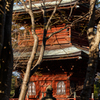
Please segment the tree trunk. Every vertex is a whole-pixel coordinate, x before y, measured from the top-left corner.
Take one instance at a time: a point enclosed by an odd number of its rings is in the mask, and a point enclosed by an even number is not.
[[[6,23],[3,23],[4,25],[3,35],[2,36],[4,35],[3,44],[1,52],[1,57],[0,55],[1,60],[0,65],[1,63],[0,72],[0,100],[9,100],[10,94],[11,83],[11,79],[13,67],[13,54],[12,50],[11,37],[11,32],[12,16],[13,4],[13,0],[9,0],[5,2],[4,1],[4,5],[6,9],[4,13],[5,17],[2,18],[6,18],[1,20],[5,20],[4,22]]]
[[[0,57],[1,57],[1,52],[3,45],[4,35],[4,31],[5,19],[5,0],[1,0],[0,3],[0,20],[1,18],[0,23]],[[1,58],[0,58],[0,59],[1,59]]]
[[[36,70],[32,72],[31,69],[32,63],[34,60],[38,45],[38,39],[36,34],[35,36],[35,30],[34,26],[35,28],[34,20],[34,16],[32,12],[33,11],[28,12],[30,13],[32,25],[32,32],[34,39],[34,43],[31,56],[27,64],[26,72],[24,77],[22,86],[21,91],[19,98],[19,100],[25,100],[25,97],[27,92],[29,80],[31,76],[38,68],[42,60],[44,52],[46,40],[46,34],[47,32],[45,28],[44,27],[44,32],[42,45],[39,56],[38,60],[36,64],[33,68]],[[46,25],[46,17],[45,15],[44,22]],[[31,74],[30,72],[31,70]]]
[[[37,50],[38,44],[38,38],[35,32],[35,26],[34,15],[32,11],[32,8],[30,8],[28,12],[29,13],[31,17],[32,29],[32,34],[34,38],[34,42],[32,50],[31,57],[29,59],[28,64],[27,62],[26,72],[24,76],[23,82],[22,85],[20,94],[19,99],[20,100],[25,100],[26,92],[27,94],[28,85],[30,77],[30,72],[32,64],[34,61]],[[30,1],[30,6],[31,4],[31,0]],[[23,2],[23,1],[22,0],[22,2]],[[26,9],[27,11],[27,8]]]
[[[94,26],[95,12],[95,6],[96,0],[90,0],[90,11],[89,9],[90,13],[89,24],[88,26],[87,35],[89,43],[89,58],[87,71],[86,76],[84,83],[84,85],[83,89],[81,93],[81,100],[89,100],[91,93],[91,89],[93,86],[95,75],[98,62],[99,52],[99,39],[100,35],[99,37],[100,31],[99,32],[100,24],[99,26],[100,22],[98,23],[97,30],[97,34],[94,34],[94,33],[93,29],[94,31]]]

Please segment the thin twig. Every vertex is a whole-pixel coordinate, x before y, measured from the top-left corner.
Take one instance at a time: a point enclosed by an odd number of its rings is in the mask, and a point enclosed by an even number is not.
[[[26,6],[24,1],[22,0],[21,1],[27,13],[28,11],[29,13],[29,8]]]
[[[57,9],[57,8],[61,2],[63,0],[59,0],[59,2],[55,7],[47,23],[46,28],[48,31],[48,27],[51,20],[55,13]]]
[[[53,35],[58,33],[67,28],[67,27],[71,27],[72,26],[76,23],[80,21],[81,21],[87,17],[90,17],[88,16],[89,12],[88,13],[81,17],[72,22],[70,25],[67,25],[63,28],[62,28],[59,30],[50,34],[47,38],[48,39]]]

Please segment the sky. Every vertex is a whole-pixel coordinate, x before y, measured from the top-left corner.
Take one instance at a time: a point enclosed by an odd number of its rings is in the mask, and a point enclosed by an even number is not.
[[[14,71],[11,73],[15,76],[17,76],[17,78],[20,78],[20,73],[16,71]]]

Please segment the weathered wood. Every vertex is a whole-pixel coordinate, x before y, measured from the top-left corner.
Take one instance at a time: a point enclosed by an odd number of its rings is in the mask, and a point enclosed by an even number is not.
[[[59,45],[64,44],[70,44],[71,42],[71,28],[67,28],[69,29],[69,31],[65,31],[67,30],[65,29],[59,33],[54,35],[49,39],[47,40],[46,45],[54,45],[61,44]],[[31,35],[27,35],[23,36],[18,36],[18,45],[21,46],[32,46],[34,42],[33,36]],[[43,44],[42,43],[43,35],[43,29],[36,29],[36,33],[39,39],[39,45]],[[57,26],[59,27],[54,27],[49,30],[48,31],[47,36],[49,36],[52,32],[57,31],[65,26],[65,25],[60,26],[62,25]]]

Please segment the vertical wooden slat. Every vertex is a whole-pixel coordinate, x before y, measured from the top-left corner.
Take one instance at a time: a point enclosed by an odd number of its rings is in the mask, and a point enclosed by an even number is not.
[[[76,92],[74,92],[74,100],[76,100]]]
[[[67,32],[66,29],[63,30],[59,33],[58,33],[55,35],[51,37],[49,37],[51,38],[47,40],[46,45],[52,46],[53,45],[66,44],[70,45],[68,44],[71,44],[71,27],[68,27],[69,30]],[[19,45],[21,46],[22,45],[26,46],[25,43],[26,45],[26,41],[28,46],[32,46],[34,41],[33,37],[30,31],[30,36],[24,36],[19,38]],[[43,44],[42,43],[43,31],[43,29],[36,29],[36,34],[38,35],[39,41],[39,45]],[[65,26],[63,24],[62,26],[54,27],[53,27],[49,30],[48,31],[47,36],[48,36],[53,32],[57,31]],[[25,40],[24,42],[22,41]]]
[[[70,44],[72,44],[71,41],[71,27],[69,27],[69,40]]]
[[[18,35],[18,45],[20,45],[20,41],[19,43],[20,39],[20,32]]]

